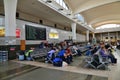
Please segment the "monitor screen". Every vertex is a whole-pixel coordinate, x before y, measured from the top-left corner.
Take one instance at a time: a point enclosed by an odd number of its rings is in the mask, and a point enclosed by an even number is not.
[[[25,30],[26,40],[46,40],[46,28],[42,28],[29,25],[25,25]]]

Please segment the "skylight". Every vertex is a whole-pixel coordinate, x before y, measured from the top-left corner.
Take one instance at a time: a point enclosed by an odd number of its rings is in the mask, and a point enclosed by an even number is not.
[[[55,1],[60,5],[67,10],[68,10],[68,8],[64,1],[65,0],[53,0]]]
[[[96,28],[96,29],[100,29],[111,28],[115,28],[120,27],[120,24],[105,24],[107,25],[103,25]]]
[[[84,19],[84,18],[81,14],[77,14],[78,21],[79,20],[83,22],[85,22]]]

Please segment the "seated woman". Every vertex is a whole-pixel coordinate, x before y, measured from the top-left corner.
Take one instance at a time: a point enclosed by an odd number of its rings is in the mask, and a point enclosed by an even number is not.
[[[46,63],[47,62],[53,63],[52,62],[55,57],[55,53],[56,51],[55,47],[50,48],[52,49],[47,53]]]
[[[113,57],[110,53],[109,48],[108,50],[109,46],[107,44],[106,46],[104,42],[101,42],[100,45],[101,48],[99,52],[102,57],[107,57],[112,61],[110,62],[114,63],[115,57]]]

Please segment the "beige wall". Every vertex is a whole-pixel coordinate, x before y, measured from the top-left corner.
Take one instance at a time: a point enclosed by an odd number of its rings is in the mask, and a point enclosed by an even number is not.
[[[4,14],[4,10],[3,7],[0,6],[0,14]]]
[[[116,40],[120,40],[120,31],[116,31],[118,32],[110,32],[100,33],[96,33],[95,36],[97,40],[107,41],[111,41],[115,42]]]
[[[18,10],[19,15],[19,19],[21,19],[33,22],[38,23],[39,23],[39,20],[42,20],[43,21],[43,25],[47,25],[51,27],[54,27],[55,24],[57,24],[57,27],[55,28],[62,29],[64,30],[64,27],[68,27],[67,28],[66,30],[70,31],[71,29],[70,25],[69,27],[67,26],[63,26],[65,25],[55,23],[46,19],[34,16],[30,14],[19,11]]]

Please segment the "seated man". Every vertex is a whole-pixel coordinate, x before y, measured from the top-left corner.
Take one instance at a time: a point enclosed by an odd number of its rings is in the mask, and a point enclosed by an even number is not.
[[[58,52],[57,56],[58,56],[64,61],[65,61],[64,57],[65,51],[65,49],[61,48],[62,49]]]
[[[73,62],[72,58],[73,60],[72,54],[70,50],[70,46],[68,47],[67,48],[65,51],[64,57],[66,62],[69,64],[71,63],[69,62]]]
[[[74,45],[73,44],[73,48],[79,57],[80,55],[81,57],[81,51]]]
[[[34,48],[32,48],[26,52],[25,55],[26,59],[31,60],[31,58],[30,54],[33,52]]]

